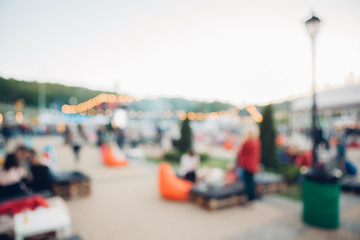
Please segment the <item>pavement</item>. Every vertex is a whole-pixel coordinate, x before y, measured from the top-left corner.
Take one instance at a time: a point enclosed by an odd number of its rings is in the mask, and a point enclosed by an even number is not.
[[[115,239],[155,239],[159,240],[184,239],[229,240],[246,239],[292,239],[296,240],[309,239],[336,239],[353,240],[360,239],[360,195],[341,194],[341,226],[336,230],[324,230],[304,224],[301,219],[302,203],[277,195],[270,195],[248,207],[239,206],[211,212],[201,208],[190,202],[174,202],[165,200],[160,197],[157,184],[157,166],[149,163],[144,163],[123,168],[110,168],[103,165],[101,159],[99,150],[94,146],[85,146],[81,151],[80,164],[75,163],[71,148],[63,144],[62,138],[56,137],[37,137],[35,141],[34,147],[40,152],[46,144],[54,145],[60,170],[79,170],[90,176],[92,183],[92,192],[90,197],[66,201],[71,213],[73,233],[79,235],[86,240]]]

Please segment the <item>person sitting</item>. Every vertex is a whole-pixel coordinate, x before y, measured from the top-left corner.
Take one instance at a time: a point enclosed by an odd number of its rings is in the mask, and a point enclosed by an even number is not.
[[[23,145],[20,145],[15,149],[14,154],[16,159],[20,167],[24,169],[26,173],[26,179],[23,180],[26,182],[26,183],[32,180],[32,176],[29,163],[27,160],[28,150],[30,150]]]
[[[4,198],[20,195],[26,195],[28,194],[28,190],[26,187],[25,183],[23,181],[26,177],[27,175],[25,170],[20,166],[15,154],[8,154],[5,161],[4,168],[0,170],[0,196]]]
[[[179,175],[185,179],[190,181],[195,182],[196,180],[196,169],[199,167],[200,163],[200,159],[198,155],[191,149],[190,149],[184,154],[183,154],[180,160],[180,166]]]
[[[31,183],[30,181],[30,186],[35,192],[40,191],[48,191],[52,192],[52,179],[50,169],[45,165],[40,163],[38,156],[35,150],[31,149],[28,150],[29,153],[27,159],[29,163],[31,172],[33,177]]]

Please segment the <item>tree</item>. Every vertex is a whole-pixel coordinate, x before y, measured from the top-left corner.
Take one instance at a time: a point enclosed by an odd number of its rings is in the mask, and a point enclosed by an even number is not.
[[[261,160],[262,164],[266,167],[272,168],[276,168],[275,169],[279,167],[279,162],[278,157],[276,153],[275,138],[275,130],[274,125],[272,105],[271,104],[266,106],[263,112],[263,120],[260,124],[260,129],[261,151]]]
[[[178,150],[183,153],[187,151],[188,149],[192,148],[192,138],[193,138],[192,134],[192,130],[190,125],[190,121],[187,117],[182,123],[181,130],[181,137],[178,142],[177,145]]]

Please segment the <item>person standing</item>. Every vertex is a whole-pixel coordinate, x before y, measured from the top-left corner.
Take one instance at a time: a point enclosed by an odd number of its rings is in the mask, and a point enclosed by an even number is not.
[[[99,126],[96,132],[97,138],[97,146],[100,147],[104,142],[104,137],[105,133],[104,133],[105,131],[103,126]]]
[[[255,200],[255,186],[254,175],[258,170],[260,161],[261,153],[261,143],[259,139],[258,128],[254,126],[246,130],[244,141],[237,155],[237,166],[243,169],[243,179],[245,183],[245,187],[249,202]]]
[[[80,159],[80,151],[82,146],[86,139],[84,139],[84,136],[79,129],[81,128],[79,126],[77,130],[73,131],[72,130],[71,139],[71,143],[73,150],[76,162],[79,163]]]
[[[115,131],[116,141],[117,144],[120,149],[123,150],[125,142],[125,135],[124,130],[118,127],[117,127]]]
[[[4,123],[2,127],[1,132],[4,138],[4,146],[5,148],[7,144],[12,135],[12,131],[9,125],[5,122]]]

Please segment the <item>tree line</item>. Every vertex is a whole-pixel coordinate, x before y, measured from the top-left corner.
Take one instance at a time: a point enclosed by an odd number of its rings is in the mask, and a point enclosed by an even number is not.
[[[69,104],[69,97],[76,97],[79,103],[86,101],[104,92],[102,91],[91,90],[86,88],[66,86],[61,84],[49,83],[40,83],[36,81],[22,81],[11,78],[7,79],[0,77],[0,103],[14,104],[17,100],[22,99],[24,100],[26,106],[30,106],[37,107],[39,103],[39,91],[44,91],[46,108],[55,103],[59,109],[64,104]],[[213,102],[206,102],[189,100],[181,98],[159,98],[155,99],[142,99],[141,101],[133,103],[129,108],[136,110],[153,110],[157,111],[170,110],[181,110],[199,112],[212,112],[226,110],[235,107],[234,105],[217,101]],[[113,92],[105,92],[109,94]]]

